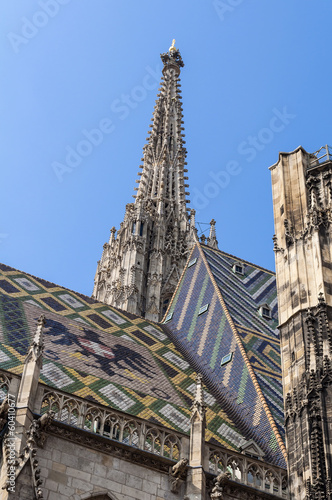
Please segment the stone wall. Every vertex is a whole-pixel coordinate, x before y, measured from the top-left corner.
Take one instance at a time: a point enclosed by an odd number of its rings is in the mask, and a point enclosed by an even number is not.
[[[77,500],[92,498],[99,494],[109,494],[113,500],[177,500],[184,497],[184,482],[180,487],[179,494],[174,494],[170,491],[171,485],[168,474],[149,469],[144,465],[134,464],[122,459],[102,453],[68,441],[55,436],[48,436],[44,449],[38,449],[38,460],[41,471],[41,478],[43,482],[43,500],[58,500],[62,499]],[[11,500],[31,500],[33,493],[30,465],[28,462],[17,480],[15,495],[10,495]]]

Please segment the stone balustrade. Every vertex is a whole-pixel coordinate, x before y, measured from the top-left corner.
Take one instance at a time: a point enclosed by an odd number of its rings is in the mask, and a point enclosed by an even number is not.
[[[188,437],[185,435],[154,424],[150,425],[145,421],[113,409],[108,408],[67,394],[44,387],[41,402],[41,406],[38,413],[42,414],[50,410],[54,411],[56,420],[60,421],[68,425],[74,426],[123,443],[176,461],[180,459],[185,450],[183,443],[184,440],[188,441]]]
[[[104,406],[50,388],[40,384],[38,392],[40,409],[36,408],[36,412],[42,414],[50,410],[54,411],[56,420],[122,443],[176,461],[188,454],[189,439],[187,435],[179,432],[171,431],[165,427],[155,424],[150,424],[143,420]],[[285,470],[268,464],[256,458],[224,448],[206,443],[205,450],[205,467],[212,475],[217,475],[221,472],[230,472],[233,481],[280,498],[287,498],[287,478]]]
[[[67,425],[75,427],[121,443],[177,462],[182,458],[187,458],[189,451],[189,436],[183,433],[174,431],[160,425],[141,419],[111,408],[56,390],[39,383],[34,411],[38,414],[43,414],[50,410],[55,412],[54,419]],[[223,447],[205,443],[205,450],[204,467],[209,476],[208,487],[212,485],[211,478],[218,476],[222,472],[229,472],[231,481],[278,498],[287,498],[287,475],[284,469],[269,464],[255,457],[229,450]],[[0,402],[9,391],[15,394],[19,384],[19,376],[0,370]]]
[[[285,470],[274,466],[253,458],[244,454],[233,452],[222,447],[210,446],[207,444],[209,460],[209,472],[217,475],[221,472],[230,472],[232,480],[281,498],[287,498],[287,474]]]

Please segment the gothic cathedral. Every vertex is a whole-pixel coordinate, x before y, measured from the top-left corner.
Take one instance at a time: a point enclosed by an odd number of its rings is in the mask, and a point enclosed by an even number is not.
[[[0,496],[2,500],[246,500],[279,499],[302,500],[332,500],[331,470],[332,436],[332,253],[331,249],[332,161],[328,146],[311,155],[301,147],[290,153],[282,153],[271,168],[275,227],[274,245],[276,273],[219,250],[213,218],[208,239],[198,237],[194,210],[189,208],[187,167],[179,75],[184,62],[174,43],[161,57],[163,64],[161,84],[142,161],[134,203],[128,204],[119,230],[113,227],[98,264],[92,298],[0,263]]]

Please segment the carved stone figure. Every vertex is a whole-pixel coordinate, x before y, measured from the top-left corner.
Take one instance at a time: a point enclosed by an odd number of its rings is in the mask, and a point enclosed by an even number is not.
[[[2,430],[6,424],[7,420],[8,413],[9,407],[8,400],[8,396],[6,396],[2,402],[0,406],[0,431],[2,431]]]
[[[188,463],[188,459],[184,458],[181,458],[172,468],[172,475],[175,477],[181,477],[182,474],[186,469]]]
[[[210,497],[212,499],[220,499],[220,500],[224,499],[223,493],[225,484],[226,484],[231,477],[231,476],[230,472],[222,472],[216,477],[215,481],[215,485],[212,490]]]
[[[30,429],[28,432],[33,439],[39,447],[43,448],[46,440],[47,435],[46,431],[54,418],[55,412],[51,410],[41,416],[38,420],[34,420],[31,425]]]
[[[174,465],[171,470],[171,491],[174,493],[178,493],[180,484],[181,482],[181,478],[184,477],[186,471],[187,465],[189,461],[185,458],[181,458],[178,463]]]

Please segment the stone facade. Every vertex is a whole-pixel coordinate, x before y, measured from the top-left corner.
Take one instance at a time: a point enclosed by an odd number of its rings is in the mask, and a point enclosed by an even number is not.
[[[327,146],[326,154],[319,158],[299,148],[291,154],[281,153],[277,164],[271,166],[275,227],[274,244],[277,280],[284,392],[290,493],[291,499],[332,499],[331,483],[332,409],[332,369],[331,365],[332,345],[332,258],[331,254],[332,190],[332,164]]]
[[[0,482],[2,500],[81,500],[85,499],[104,500],[173,500],[244,499],[249,500],[286,498],[286,475],[283,469],[266,464],[262,460],[249,456],[260,452],[254,445],[243,454],[236,453],[219,446],[213,446],[205,441],[205,409],[201,379],[198,375],[196,394],[192,408],[190,437],[96,404],[88,412],[83,400],[60,392],[41,384],[36,385],[34,394],[30,394],[28,410],[34,419],[24,428],[16,428],[17,459],[13,482],[8,481],[8,432],[3,442]],[[17,398],[27,379],[0,371],[1,389]],[[106,420],[102,421],[103,431],[96,425],[99,417],[105,411],[112,414],[113,422],[120,429],[117,434],[106,430]],[[69,402],[73,406],[83,403],[84,415],[80,413],[73,419],[74,413],[68,414]],[[161,438],[161,449],[156,447],[157,440],[151,442],[151,430]],[[61,406],[56,404],[62,399]]]

